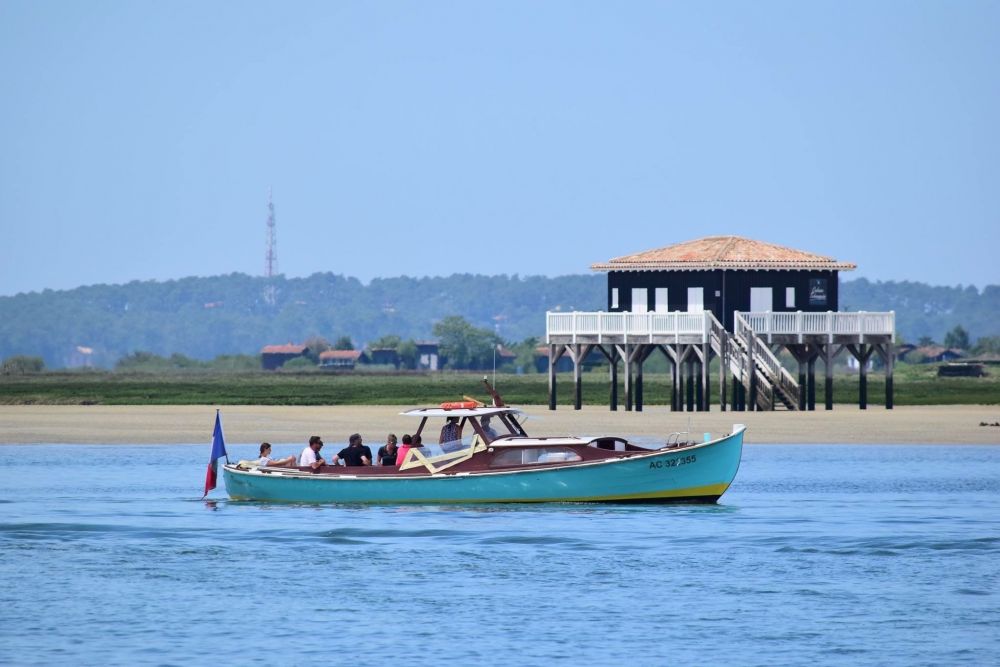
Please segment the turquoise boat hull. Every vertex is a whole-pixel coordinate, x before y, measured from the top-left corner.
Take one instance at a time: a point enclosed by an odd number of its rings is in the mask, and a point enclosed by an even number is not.
[[[738,470],[742,452],[743,428],[724,438],[680,449],[645,452],[629,457],[528,469],[408,476],[390,473],[383,475],[317,475],[295,469],[261,471],[226,465],[223,470],[226,489],[231,499],[315,503],[434,504],[481,503],[594,502],[715,502],[727,490]]]

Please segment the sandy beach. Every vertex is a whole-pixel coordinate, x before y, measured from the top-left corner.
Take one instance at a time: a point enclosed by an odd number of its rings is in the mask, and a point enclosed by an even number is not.
[[[544,406],[522,406],[528,418],[524,425],[531,435],[598,434],[655,437],[678,431],[727,433],[734,422],[748,425],[747,444],[1000,444],[1000,426],[980,426],[1000,422],[1000,406],[932,406],[860,409],[844,405],[829,411],[801,412],[744,412],[672,413],[664,407],[648,408],[642,412],[610,412],[606,407],[590,406],[578,411],[566,407],[552,412]],[[0,406],[0,444],[159,444],[211,442],[215,408],[208,406]],[[389,431],[401,434],[414,431],[419,421],[398,414],[402,408],[387,406],[294,407],[228,406],[221,408],[227,443],[257,443],[266,440],[276,444],[299,444],[315,433],[330,442],[344,442],[352,432],[360,432],[370,444],[381,441]]]

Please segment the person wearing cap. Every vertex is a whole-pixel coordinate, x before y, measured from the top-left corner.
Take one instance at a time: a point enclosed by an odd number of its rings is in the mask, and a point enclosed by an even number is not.
[[[324,444],[319,436],[311,436],[308,445],[302,452],[299,458],[299,467],[309,467],[317,471],[321,466],[326,465],[326,461],[320,456],[320,451]]]
[[[350,435],[348,447],[344,448],[336,455],[332,458],[332,465],[338,465],[339,460],[343,458],[345,466],[366,466],[371,465],[372,456],[370,448],[364,445],[360,434],[357,433]]]

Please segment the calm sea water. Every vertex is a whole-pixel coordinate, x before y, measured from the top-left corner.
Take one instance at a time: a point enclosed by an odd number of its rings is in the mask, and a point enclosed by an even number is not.
[[[273,505],[227,501],[221,487],[205,502],[199,499],[210,447],[14,446],[0,447],[0,663],[19,665],[351,664],[356,665],[738,664],[743,665],[1000,665],[1000,446],[748,446],[736,483],[716,506],[589,506],[361,507]],[[231,459],[251,457],[256,447],[229,446]],[[298,448],[275,447],[281,456]]]

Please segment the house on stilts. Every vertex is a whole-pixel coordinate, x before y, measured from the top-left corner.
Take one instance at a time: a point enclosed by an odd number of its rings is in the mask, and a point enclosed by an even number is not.
[[[886,372],[885,407],[893,408],[893,348],[895,336],[894,312],[842,312],[838,311],[839,272],[857,268],[854,264],[773,244],[734,236],[713,236],[617,258],[590,267],[608,273],[606,312],[548,312],[546,316],[546,342],[549,347],[549,409],[556,409],[557,361],[565,354],[573,361],[574,408],[582,405],[581,370],[584,361],[595,349],[610,362],[610,409],[618,408],[619,367],[624,373],[625,410],[643,410],[643,364],[656,352],[666,355],[672,375],[671,407],[675,410],[707,410],[711,402],[709,369],[713,359],[718,359],[719,404],[724,411],[729,403],[734,410],[815,410],[817,361],[823,362],[825,373],[825,408],[833,407],[833,361],[845,350],[859,361],[859,407],[867,408],[867,363],[875,353],[881,357]],[[785,348],[798,365],[795,375],[783,366],[776,353]]]

